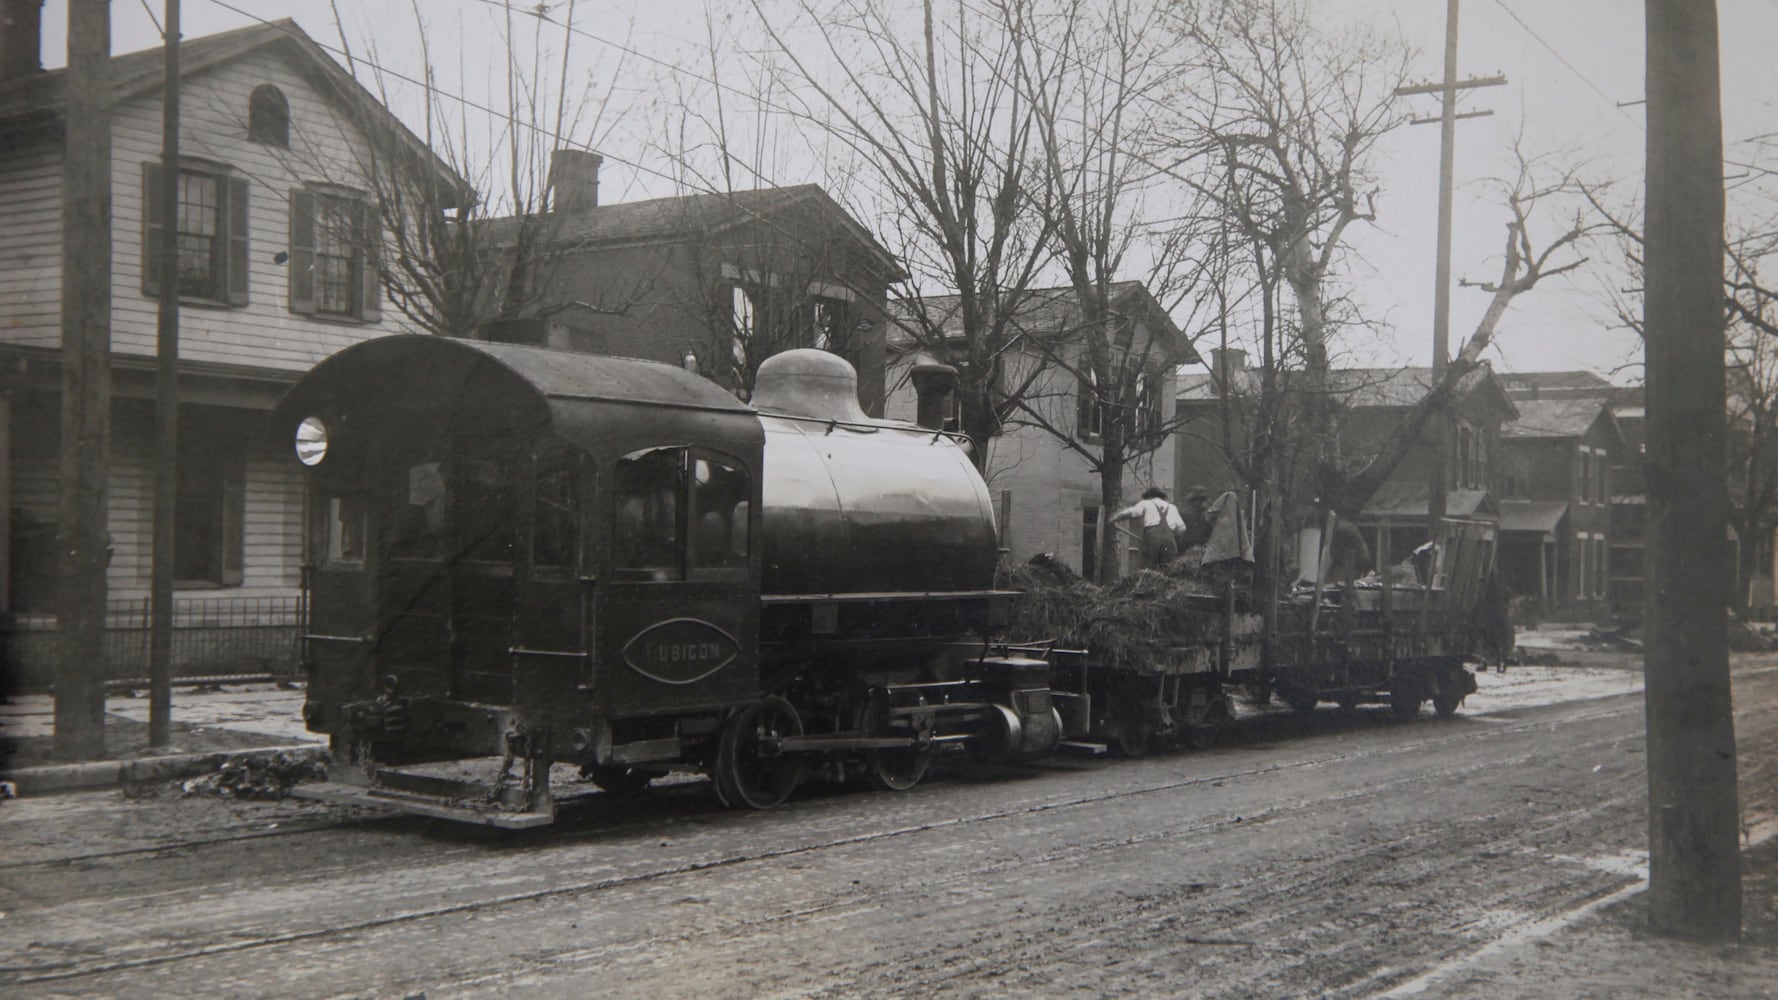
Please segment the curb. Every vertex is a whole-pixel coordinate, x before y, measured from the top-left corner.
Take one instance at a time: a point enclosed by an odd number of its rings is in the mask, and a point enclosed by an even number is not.
[[[212,772],[226,763],[253,756],[287,754],[307,760],[327,760],[326,744],[306,743],[293,745],[161,756],[119,761],[105,761],[23,768],[0,774],[0,781],[13,783],[15,795],[22,797],[168,781]]]

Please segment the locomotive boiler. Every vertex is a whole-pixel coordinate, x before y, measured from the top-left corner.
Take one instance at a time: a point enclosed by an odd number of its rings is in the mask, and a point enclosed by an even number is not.
[[[274,418],[293,439],[307,478],[305,724],[331,739],[331,778],[306,794],[515,828],[553,820],[552,763],[574,764],[605,789],[634,788],[672,770],[704,770],[724,803],[741,809],[776,806],[809,772],[863,776],[886,788],[910,788],[947,743],[999,758],[1041,755],[1056,747],[1061,731],[1043,661],[988,654],[987,639],[1011,595],[992,588],[997,542],[990,497],[959,439],[931,428],[867,417],[857,405],[855,373],[844,360],[822,351],[789,351],[762,364],[751,405],[692,373],[650,362],[428,336],[393,336],[355,345],[318,364],[282,400]]]

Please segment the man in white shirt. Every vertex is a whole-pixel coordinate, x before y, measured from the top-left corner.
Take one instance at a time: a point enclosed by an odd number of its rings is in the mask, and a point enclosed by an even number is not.
[[[1166,492],[1158,487],[1150,487],[1143,492],[1143,500],[1113,515],[1112,521],[1139,521],[1141,528],[1141,553],[1144,568],[1161,569],[1178,556],[1175,533],[1184,529],[1184,522],[1177,508],[1168,501]]]

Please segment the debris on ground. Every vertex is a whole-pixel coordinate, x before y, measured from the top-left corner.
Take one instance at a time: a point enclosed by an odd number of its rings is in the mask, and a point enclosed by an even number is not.
[[[1728,647],[1731,652],[1765,652],[1778,651],[1778,631],[1774,631],[1768,623],[1751,623],[1733,618],[1728,625]]]
[[[180,787],[184,796],[213,796],[243,799],[281,799],[288,795],[291,787],[301,781],[325,779],[326,765],[300,754],[288,752],[269,754],[252,754],[225,760],[214,772],[182,782]]]

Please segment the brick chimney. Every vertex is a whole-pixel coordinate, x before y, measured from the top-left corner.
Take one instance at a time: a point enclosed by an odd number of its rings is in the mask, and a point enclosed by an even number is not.
[[[41,10],[44,0],[0,0],[0,83],[41,72]]]
[[[559,149],[552,152],[548,180],[553,193],[555,210],[569,213],[587,210],[598,206],[599,170],[603,159],[601,155],[589,151],[569,149]]]

